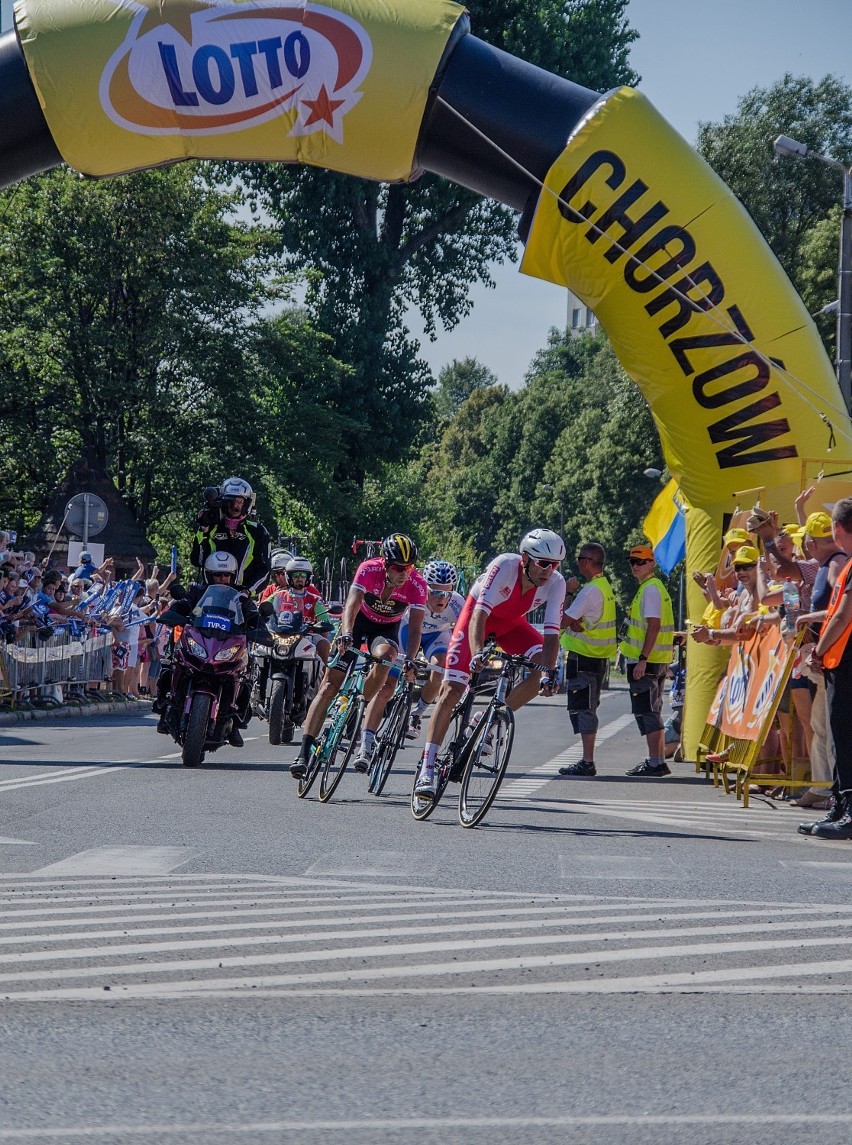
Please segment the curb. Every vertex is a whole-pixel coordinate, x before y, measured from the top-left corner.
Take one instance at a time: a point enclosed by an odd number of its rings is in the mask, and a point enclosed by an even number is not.
[[[112,701],[104,703],[95,702],[90,704],[81,705],[71,704],[56,708],[13,711],[0,713],[0,726],[14,726],[47,719],[72,719],[108,715],[124,715],[130,713],[149,715],[151,711],[151,701],[143,699],[139,701]]]

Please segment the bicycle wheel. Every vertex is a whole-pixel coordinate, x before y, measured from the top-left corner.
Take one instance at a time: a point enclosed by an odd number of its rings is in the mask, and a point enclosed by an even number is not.
[[[403,743],[408,722],[412,699],[411,688],[407,688],[391,702],[382,728],[376,740],[376,745],[369,772],[368,791],[377,796],[382,793],[398,752]]]
[[[328,802],[339,784],[354,752],[365,708],[361,696],[351,699],[338,735],[329,750],[325,751],[321,771],[319,797],[321,802]],[[344,739],[348,741],[344,747]]]
[[[308,793],[320,772],[325,756],[326,748],[333,735],[336,743],[342,739],[343,720],[338,718],[340,704],[343,697],[338,696],[333,703],[329,713],[329,719],[323,731],[314,746],[310,754],[305,775],[297,781],[297,793],[300,798],[304,798]]]
[[[413,784],[410,803],[412,816],[419,821],[424,821],[429,817],[442,798],[450,779],[454,764],[463,748],[464,729],[471,710],[470,704],[463,701],[453,711],[450,739],[444,751],[438,754],[435,767],[437,782],[435,794],[431,796],[423,796],[416,793]],[[419,761],[415,771],[414,781],[415,785],[419,769]]]
[[[459,796],[459,821],[463,827],[473,827],[482,821],[495,799],[507,767],[512,745],[514,730],[514,717],[512,711],[504,706],[493,705],[488,708],[474,733],[468,753]]]

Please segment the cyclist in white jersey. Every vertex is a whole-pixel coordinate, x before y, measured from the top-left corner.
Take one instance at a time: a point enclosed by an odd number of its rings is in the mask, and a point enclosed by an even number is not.
[[[444,669],[450,638],[455,624],[464,606],[464,597],[454,590],[458,579],[458,574],[454,566],[448,561],[434,559],[427,562],[423,569],[423,576],[428,586],[428,595],[421,636],[421,649],[427,661],[437,669]],[[433,670],[423,686],[417,704],[412,712],[406,736],[414,740],[420,732],[423,713],[437,698],[444,671]],[[400,639],[404,643],[407,630],[407,616],[400,631]]]

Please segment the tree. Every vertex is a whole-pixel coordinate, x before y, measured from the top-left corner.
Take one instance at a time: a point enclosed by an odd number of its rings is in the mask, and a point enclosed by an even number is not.
[[[197,165],[184,165],[101,182],[85,181],[62,167],[3,194],[0,257],[4,288],[0,303],[0,382],[5,432],[0,447],[0,473],[8,493],[32,508],[29,523],[73,462],[81,456],[110,473],[142,524],[166,545],[184,533],[202,487],[234,471],[271,490],[284,481],[305,487],[304,443],[282,441],[282,426],[299,427],[310,417],[318,465],[334,466],[340,455],[340,436],[350,422],[322,400],[323,391],[342,393],[344,368],[329,355],[329,339],[318,336],[302,314],[290,313],[271,323],[258,317],[270,294],[267,286],[271,249],[262,231],[228,220],[236,199],[209,185]]]
[[[735,115],[725,117],[721,123],[701,123],[698,135],[698,150],[744,204],[812,313],[836,297],[837,225],[832,243],[826,243],[825,222],[840,201],[842,185],[839,173],[816,161],[774,160],[772,141],[780,134],[791,136],[816,151],[852,163],[852,87],[829,75],[818,82],[788,74],[769,88],[754,88],[741,98]],[[823,329],[832,352],[832,331]]]
[[[404,458],[425,412],[429,374],[404,326],[405,307],[412,305],[420,311],[429,334],[440,324],[449,330],[470,311],[469,289],[477,280],[491,284],[489,264],[516,258],[515,221],[511,211],[436,177],[426,176],[411,184],[385,186],[313,169],[251,164],[239,168],[243,181],[277,226],[288,264],[307,276],[307,304],[314,322],[333,338],[335,356],[354,364],[346,413],[356,421],[383,428],[382,461]],[[594,89],[601,90],[635,79],[626,58],[635,34],[625,21],[626,0],[482,0],[472,6],[473,29],[484,39]],[[379,466],[374,440],[367,434],[350,439],[345,474],[362,483],[367,470]]]
[[[490,369],[471,356],[461,360],[454,360],[440,371],[437,385],[433,391],[434,412],[439,421],[451,419],[458,411],[461,406],[475,390],[495,385],[498,379]]]

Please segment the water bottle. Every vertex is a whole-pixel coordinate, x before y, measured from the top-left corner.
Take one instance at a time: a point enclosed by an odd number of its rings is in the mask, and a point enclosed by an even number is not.
[[[797,585],[788,577],[784,581],[782,592],[785,618],[784,627],[788,633],[794,633],[796,628],[796,622],[800,609],[800,595]]]

